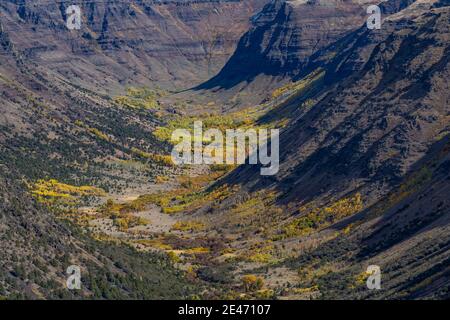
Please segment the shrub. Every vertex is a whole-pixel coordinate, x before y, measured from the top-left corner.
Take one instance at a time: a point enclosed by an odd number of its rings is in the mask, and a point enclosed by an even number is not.
[[[243,287],[246,292],[253,292],[259,290],[264,286],[264,282],[262,278],[255,275],[244,275],[242,278],[242,283]]]

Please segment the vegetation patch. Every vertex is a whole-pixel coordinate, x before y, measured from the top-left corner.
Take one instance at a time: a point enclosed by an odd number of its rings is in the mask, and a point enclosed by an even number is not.
[[[224,132],[230,129],[243,129],[252,127],[253,128],[258,117],[256,113],[249,109],[228,114],[204,114],[197,116],[186,116],[172,115],[171,117],[164,126],[158,127],[154,133],[155,136],[162,141],[173,143],[171,140],[172,134],[176,129],[183,129],[187,130],[193,134],[194,121],[202,121],[204,131],[214,128]],[[209,141],[204,140],[203,143],[208,143]]]
[[[342,199],[326,207],[320,208],[311,208],[303,207],[299,210],[302,216],[296,219],[284,227],[279,234],[274,237],[274,240],[276,240],[298,236],[308,235],[317,230],[327,227],[343,218],[350,216],[362,210],[363,208],[363,202],[359,193],[358,193],[351,197]]]
[[[205,224],[199,221],[195,221],[191,220],[193,221],[181,221],[177,222],[172,226],[172,230],[179,231],[192,231],[190,232],[196,231],[200,231],[205,229]]]
[[[129,214],[126,214],[118,216],[114,216],[112,217],[113,221],[113,224],[121,231],[126,231],[131,228],[138,226],[150,224],[151,222],[148,220],[141,217],[137,217]]]
[[[165,91],[157,89],[155,90],[151,90],[147,88],[139,88],[131,87],[127,89],[126,95],[122,96],[118,96],[114,98],[114,102],[118,104],[127,108],[133,109],[154,110],[160,110],[161,106],[158,99],[168,94]]]
[[[55,179],[46,180],[40,179],[30,186],[32,195],[36,198],[38,202],[51,206],[58,206],[69,207],[78,205],[82,199],[103,196],[105,195],[105,190],[91,186],[75,186],[59,182]]]
[[[325,71],[324,71],[319,68],[314,71],[304,78],[298,81],[286,84],[286,85],[279,88],[275,90],[272,94],[272,99],[276,99],[289,92],[289,93],[296,92],[300,92],[306,89],[312,85],[318,80],[322,78],[325,74]]]
[[[134,147],[131,150],[133,154],[145,159],[152,160],[152,161],[165,166],[173,167],[174,165],[171,156],[151,153],[145,152],[141,150]]]
[[[247,292],[252,292],[257,291],[262,289],[264,285],[264,281],[263,278],[252,274],[247,274],[249,275],[245,275],[241,278],[243,290]]]

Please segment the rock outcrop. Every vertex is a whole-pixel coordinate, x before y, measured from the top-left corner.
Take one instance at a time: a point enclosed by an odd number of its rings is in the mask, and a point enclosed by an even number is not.
[[[172,89],[200,83],[215,74],[224,64],[233,52],[240,37],[248,28],[250,17],[261,8],[266,0],[224,1],[143,1],[113,1],[71,2],[80,6],[82,18],[80,30],[69,30],[66,26],[68,3],[39,0],[33,1],[23,1],[7,0],[0,3],[0,15],[4,30],[18,49],[24,54],[40,64],[60,74],[74,83],[101,91],[113,92],[126,85],[157,85]]]
[[[306,1],[300,0],[290,1],[276,0],[266,5],[262,11],[253,17],[251,29],[242,37],[235,52],[225,66],[215,77],[196,88],[203,94],[207,94],[211,89],[216,93],[217,99],[225,103],[238,93],[243,91],[247,93],[250,99],[246,99],[246,103],[257,103],[275,88],[293,79],[309,61],[311,55],[363,24],[367,16],[366,10],[369,5],[375,1],[334,0],[330,1]]]

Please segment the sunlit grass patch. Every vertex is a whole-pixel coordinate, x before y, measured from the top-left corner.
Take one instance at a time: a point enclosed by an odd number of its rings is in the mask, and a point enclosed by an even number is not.
[[[134,242],[145,246],[147,247],[154,248],[162,250],[171,250],[173,249],[171,245],[163,243],[160,239],[138,239],[140,240],[135,240]]]
[[[41,203],[48,205],[69,206],[73,206],[78,204],[82,198],[103,196],[105,195],[105,191],[99,188],[91,186],[76,186],[63,183],[60,182],[55,179],[46,180],[40,179],[30,186],[31,194]]]
[[[157,100],[162,97],[167,93],[161,90],[153,90],[146,88],[139,88],[129,87],[125,96],[118,96],[114,98],[114,102],[122,106],[132,109],[157,110],[160,108],[160,104]]]
[[[184,254],[191,255],[206,254],[210,252],[210,250],[209,248],[201,247],[197,247],[193,248],[187,249],[183,251]]]

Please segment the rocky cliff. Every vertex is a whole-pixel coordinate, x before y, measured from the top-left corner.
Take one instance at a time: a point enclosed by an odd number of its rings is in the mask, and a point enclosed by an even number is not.
[[[449,211],[448,192],[450,90],[448,81],[450,69],[449,23],[450,7],[443,1],[416,1],[385,19],[380,30],[369,30],[364,26],[315,53],[298,76],[303,86],[293,90],[291,97],[263,119],[262,123],[276,119],[291,119],[290,124],[282,131],[280,138],[280,172],[272,177],[261,177],[257,168],[243,166],[228,176],[225,181],[239,185],[252,194],[262,190],[266,193],[273,189],[279,192],[278,204],[286,206],[286,211],[304,223],[297,228],[313,228],[320,216],[308,214],[306,207],[312,204],[319,206],[357,194],[361,195],[365,209],[356,215],[340,219],[331,215],[326,217],[329,227],[311,237],[301,237],[300,242],[313,243],[314,239],[326,239],[328,232],[343,232],[331,240],[287,263],[295,270],[299,268],[325,268],[335,265],[346,266],[321,278],[319,285],[328,298],[346,297],[361,298],[448,298]],[[371,264],[382,265],[385,286],[379,291],[369,291],[363,286],[358,290],[355,286],[355,273]],[[319,75],[320,81],[311,81],[311,74]],[[297,240],[285,241],[292,244]]]
[[[190,86],[207,79],[221,68],[232,53],[240,36],[247,30],[250,16],[260,9],[266,0],[226,1],[113,1],[75,1],[70,4],[80,4],[82,18],[80,30],[67,30],[66,25],[66,10],[69,4],[65,2],[6,0],[0,4],[1,19],[4,31],[22,54],[47,67],[74,83],[101,91],[113,91],[127,85],[154,85],[157,81],[159,86],[171,88]]]
[[[375,190],[396,182],[410,170],[413,165],[426,154],[429,147],[449,131],[448,123],[449,101],[447,76],[449,71],[449,49],[448,7],[431,9],[433,1],[421,1],[385,19],[381,30],[369,30],[364,26],[316,53],[302,70],[315,74],[320,70],[320,82],[306,81],[294,99],[282,104],[263,118],[262,122],[289,117],[292,121],[283,132],[280,143],[281,155],[281,169],[276,179],[280,182],[286,180],[284,194],[299,197],[317,194],[332,187],[333,193],[345,191],[350,184],[356,189],[366,182],[381,183]],[[256,180],[242,177],[243,182]],[[335,177],[334,183],[330,183],[330,177]]]

